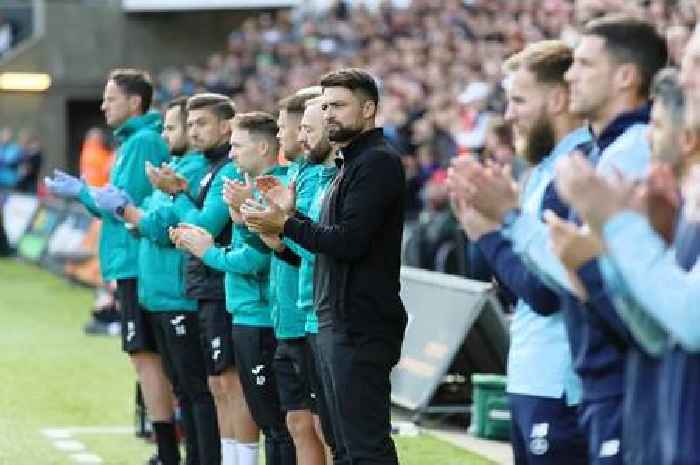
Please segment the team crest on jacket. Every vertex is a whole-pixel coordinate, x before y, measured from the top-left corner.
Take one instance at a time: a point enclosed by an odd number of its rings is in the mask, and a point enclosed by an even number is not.
[[[548,450],[549,446],[547,438],[549,423],[539,423],[537,424],[533,424],[531,432],[530,448],[530,452],[534,455],[544,455]]]

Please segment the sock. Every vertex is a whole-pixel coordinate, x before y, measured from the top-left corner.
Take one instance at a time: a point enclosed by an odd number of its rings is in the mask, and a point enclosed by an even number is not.
[[[222,465],[239,465],[238,455],[237,448],[238,443],[235,439],[229,438],[221,438],[221,461]]]
[[[192,406],[188,401],[181,399],[179,403],[180,413],[185,434],[185,446],[186,458],[184,464],[187,465],[196,465],[200,463],[199,458],[200,455],[197,434],[197,430],[195,423]]]
[[[259,446],[258,443],[240,443],[240,441],[237,445],[238,457],[238,465],[258,465]]]
[[[153,422],[152,424],[154,429],[159,458],[163,465],[179,465],[180,459],[179,448],[176,435],[175,424],[172,422]]]

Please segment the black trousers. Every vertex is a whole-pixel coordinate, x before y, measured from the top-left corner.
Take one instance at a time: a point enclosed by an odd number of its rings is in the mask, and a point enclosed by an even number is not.
[[[344,442],[335,438],[340,438],[340,432],[335,430],[337,426],[332,419],[337,417],[337,410],[335,404],[335,391],[332,385],[332,377],[330,371],[330,351],[333,344],[327,343],[321,348],[318,334],[308,334],[307,339],[314,361],[314,368],[316,372],[316,376],[311,379],[317,383],[312,387],[316,393],[316,407],[320,419],[325,441],[332,451],[334,460],[343,460],[346,456]]]
[[[330,366],[321,370],[325,379],[330,373],[330,380],[324,380],[324,384],[330,381],[333,398],[336,414],[331,417],[334,431],[338,432],[340,437],[336,436],[336,441],[344,444],[346,457],[339,457],[334,461],[339,465],[398,465],[398,459],[394,443],[391,437],[390,398],[391,389],[389,376],[400,357],[401,341],[392,341],[369,336],[353,334],[328,328],[321,328],[318,336],[319,350],[330,355]]]
[[[205,365],[205,358],[200,339],[199,312],[149,312],[149,318],[159,353],[163,361],[166,373],[170,378],[183,415],[183,421],[187,437],[187,465],[221,465],[220,437],[214,400],[209,390]]]

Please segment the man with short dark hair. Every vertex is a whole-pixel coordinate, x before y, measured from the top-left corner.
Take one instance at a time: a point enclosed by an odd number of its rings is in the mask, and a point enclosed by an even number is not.
[[[235,115],[235,107],[230,98],[219,94],[204,93],[191,96],[187,103],[187,121],[188,135],[193,148],[201,151],[210,164],[209,169],[202,179],[196,197],[190,196],[187,182],[170,169],[152,170],[154,182],[159,189],[171,195],[173,199],[172,205],[160,210],[170,224],[187,223],[202,228],[214,237],[217,244],[226,245],[230,244],[232,223],[223,196],[225,179],[241,179],[238,169],[228,158],[230,147],[231,121]],[[231,333],[231,316],[226,310],[224,274],[207,266],[197,256],[189,255],[186,268],[186,292],[188,297],[197,300],[198,304],[202,340],[205,344],[206,364],[210,388],[216,404],[221,438],[222,465],[236,464],[238,456],[246,452],[238,445],[257,442],[258,430],[250,415],[235,366],[234,345]]]
[[[266,463],[273,465],[292,465],[296,463],[294,446],[284,421],[284,416],[280,406],[275,374],[272,366],[276,345],[272,321],[269,295],[270,249],[254,234],[248,231],[245,225],[236,223],[233,228],[233,237],[227,247],[217,247],[209,233],[183,225],[172,234],[176,243],[202,259],[207,266],[226,273],[226,308],[232,316],[235,354],[245,397],[255,422],[264,431]],[[285,170],[277,164],[278,142],[276,137],[278,128],[272,116],[262,111],[236,115],[232,123],[231,144],[231,155],[241,171],[251,178],[262,175],[282,176]],[[257,465],[257,442],[240,445],[248,449],[244,457],[239,457],[239,465]]]
[[[508,175],[502,171],[475,167],[470,174],[469,202],[484,215],[502,225],[503,234],[512,241],[514,249],[550,287],[558,292],[565,317],[575,368],[583,383],[581,421],[589,440],[589,460],[595,464],[621,463],[624,451],[621,441],[624,366],[630,338],[629,333],[612,308],[607,290],[618,279],[606,260],[593,262],[576,274],[566,269],[549,248],[550,239],[547,226],[538,218],[522,214],[519,206],[517,189]],[[650,23],[634,18],[612,16],[595,20],[588,24],[574,53],[574,61],[564,77],[569,85],[571,113],[587,119],[593,142],[579,147],[595,165],[598,172],[612,174],[619,172],[631,178],[646,176],[650,158],[650,151],[645,135],[648,125],[650,107],[647,94],[653,74],[665,64],[667,56],[664,40]],[[545,199],[550,198],[559,203],[554,184],[550,183],[545,192]],[[582,287],[587,288],[590,299],[581,292]]]
[[[79,179],[57,171],[53,179],[45,179],[50,191],[59,196],[78,199],[94,215],[102,220],[99,252],[101,272],[105,281],[117,280],[117,295],[122,317],[122,349],[127,352],[138,375],[148,412],[154,424],[160,459],[164,465],[176,465],[179,458],[173,420],[171,388],[163,370],[150,327],[145,323],[143,310],[138,301],[138,263],[139,241],[127,228],[125,223],[108,211],[98,208],[89,188]],[[153,190],[145,172],[148,164],[160,165],[168,159],[168,148],[160,135],[162,122],[158,113],[149,113],[153,90],[149,75],[142,71],[130,69],[118,69],[111,72],[105,87],[102,106],[107,124],[115,129],[115,136],[120,144],[110,178],[110,184],[124,191],[135,205],[140,205]]]
[[[324,117],[330,141],[341,147],[340,171],[324,200],[319,222],[315,222],[298,212],[281,208],[272,202],[267,211],[246,214],[246,221],[253,229],[266,234],[282,234],[306,249],[317,254],[314,275],[314,301],[319,320],[318,348],[329,355],[328,366],[319,367],[325,385],[332,387],[333,398],[327,400],[337,405],[337,429],[347,450],[347,464],[398,464],[394,443],[390,436],[390,373],[400,356],[407,316],[399,295],[400,254],[404,215],[404,171],[399,155],[374,124],[380,95],[374,78],[364,70],[349,68],[330,73],[322,78]]]

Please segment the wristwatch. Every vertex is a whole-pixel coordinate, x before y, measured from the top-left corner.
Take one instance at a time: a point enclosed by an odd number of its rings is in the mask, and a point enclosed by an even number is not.
[[[116,207],[115,211],[116,215],[122,218],[124,218],[125,209],[125,205],[121,205],[117,207]]]

